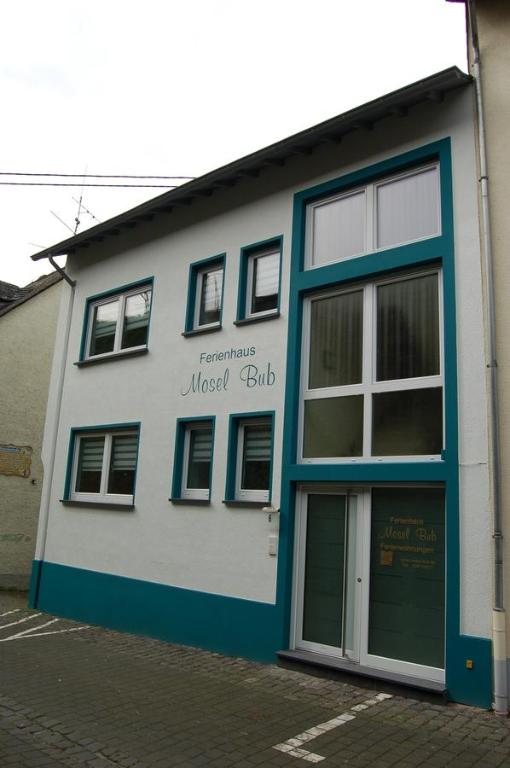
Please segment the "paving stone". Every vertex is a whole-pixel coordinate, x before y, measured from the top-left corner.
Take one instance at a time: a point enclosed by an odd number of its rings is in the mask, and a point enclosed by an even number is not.
[[[302,673],[148,639],[92,627],[87,630],[3,643],[0,667],[3,683],[0,693],[0,768],[174,768],[251,768],[273,766],[300,768],[308,764],[273,748],[373,697],[375,692],[343,682],[312,677]],[[320,766],[362,768],[470,768],[497,768],[510,766],[510,722],[473,708],[421,701],[411,696],[397,695],[355,714],[355,719],[301,745],[325,758]],[[19,617],[25,616],[23,603],[18,597]],[[62,620],[61,629],[79,626]],[[0,610],[6,600],[0,592]],[[42,615],[41,623],[53,617]]]

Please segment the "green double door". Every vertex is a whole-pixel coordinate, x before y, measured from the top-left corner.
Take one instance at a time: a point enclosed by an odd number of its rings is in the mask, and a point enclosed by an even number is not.
[[[302,494],[298,524],[296,620],[296,646],[323,654],[340,657],[369,666],[440,680],[444,666],[445,556],[444,493],[441,488],[393,488],[387,487],[336,493],[307,491]]]

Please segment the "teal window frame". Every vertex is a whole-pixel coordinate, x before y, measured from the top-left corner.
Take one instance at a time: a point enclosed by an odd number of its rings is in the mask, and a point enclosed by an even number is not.
[[[74,504],[88,506],[124,508],[134,507],[137,481],[141,430],[141,422],[122,423],[71,427],[69,441],[64,491],[62,502],[69,504]],[[119,500],[119,495],[115,493],[115,498],[109,494],[86,494],[93,499],[76,498],[72,483],[75,477],[78,458],[79,439],[86,436],[111,436],[124,433],[137,433],[136,460],[134,472],[133,494],[126,495],[126,500]]]
[[[146,278],[127,284],[85,298],[85,307],[78,365],[93,364],[113,359],[142,354],[148,352],[151,319],[154,297],[154,276]],[[134,292],[147,288],[151,290],[151,298],[147,328],[147,340],[145,345],[122,349],[98,355],[89,355],[88,350],[90,346],[90,340],[91,316],[93,308],[99,304],[106,303],[117,297],[121,297]]]
[[[212,485],[216,420],[215,416],[208,415],[204,416],[200,416],[177,418],[176,423],[175,443],[171,493],[170,501],[175,502],[189,502],[190,504],[199,503],[210,503],[212,491]],[[210,480],[208,492],[202,495],[193,495],[186,493],[185,484],[184,473],[187,466],[187,458],[185,455],[186,439],[186,435],[189,429],[205,423],[210,424],[212,431],[212,446],[210,476]]]
[[[217,331],[222,328],[224,300],[226,253],[222,253],[215,256],[209,257],[192,263],[189,268],[188,289],[184,331],[182,335],[186,337],[197,334]],[[222,292],[219,321],[211,324],[198,325],[196,321],[197,312],[199,308],[200,297],[198,295],[200,276],[203,272],[211,271],[220,266],[222,270]]]
[[[229,421],[227,452],[227,465],[224,503],[231,503],[255,505],[265,505],[271,502],[274,464],[275,411],[261,411],[230,414]],[[255,424],[263,420],[269,420],[271,425],[271,450],[269,474],[269,486],[266,500],[259,497],[263,494],[254,495],[247,492],[241,496],[238,492],[239,480],[239,452],[241,447],[239,439],[240,429],[242,425],[251,423]]]
[[[317,482],[359,484],[388,483],[444,483],[446,504],[446,688],[451,699],[490,708],[491,696],[490,670],[491,660],[491,640],[462,635],[460,620],[460,563],[459,484],[455,259],[451,139],[447,137],[296,193],[294,197],[287,356],[286,370],[293,373],[287,376],[283,444],[279,560],[276,601],[282,613],[280,647],[288,647],[290,630],[293,571],[294,511],[297,485]],[[307,465],[297,463],[297,449],[300,382],[295,373],[301,370],[303,315],[303,298],[310,292],[359,280],[368,280],[423,265],[441,265],[443,275],[444,373],[444,413],[445,447],[440,461],[386,462],[371,461],[353,466],[347,464]],[[442,231],[438,236],[390,248],[340,262],[304,270],[306,207],[309,202],[378,179],[439,159]],[[466,670],[465,658],[474,659],[473,669]]]
[[[241,248],[239,268],[239,281],[236,319],[234,325],[240,325],[272,319],[280,315],[282,265],[283,255],[283,234],[245,246]],[[257,256],[276,251],[280,253],[279,264],[277,307],[273,309],[259,312],[248,312],[248,287],[250,272],[253,268],[253,261]]]

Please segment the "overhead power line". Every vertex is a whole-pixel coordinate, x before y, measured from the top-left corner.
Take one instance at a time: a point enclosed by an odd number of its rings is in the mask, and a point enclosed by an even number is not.
[[[162,180],[167,179],[188,180],[192,180],[197,177],[192,176],[172,175],[124,175],[79,173],[75,174],[67,173],[61,173],[9,172],[0,172],[0,176],[44,177],[65,178],[81,178],[79,179],[92,178],[123,179],[158,179]]]
[[[160,188],[167,189],[176,188],[182,185],[148,184],[118,184],[96,183],[87,183],[77,182],[73,183],[69,182],[22,182],[0,181],[0,185],[21,186],[40,186],[63,187],[96,187],[119,188]]]

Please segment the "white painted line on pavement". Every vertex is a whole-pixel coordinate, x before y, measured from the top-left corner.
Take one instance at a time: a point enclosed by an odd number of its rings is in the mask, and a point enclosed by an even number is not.
[[[53,635],[55,634],[72,632],[82,630],[89,628],[86,624],[85,626],[74,628],[65,629],[46,632],[36,633],[30,634],[22,633],[18,634],[6,639],[6,640],[23,639],[30,639],[33,637],[38,637],[48,635]],[[5,640],[0,640],[1,643]]]
[[[317,763],[326,759],[325,757],[302,748],[302,745],[321,735],[354,719],[357,713],[377,704],[377,703],[393,697],[389,694],[380,693],[372,698],[352,707],[346,712],[330,720],[313,727],[282,743],[275,745],[273,748],[290,756],[313,763]]]
[[[9,637],[0,639],[0,642],[5,642],[18,639],[29,639],[33,637],[75,631],[88,628],[88,626],[58,630],[47,632],[38,631],[59,621],[60,620],[56,618],[42,624],[25,630],[9,636]]]
[[[9,611],[3,612],[5,613],[0,614],[0,618],[1,618],[5,616],[10,615],[14,613],[18,612],[22,609],[17,608],[19,609],[14,609]]]
[[[37,613],[23,618],[17,621],[4,625],[0,625],[0,630],[8,628],[25,622],[37,617],[41,615],[40,613]]]

